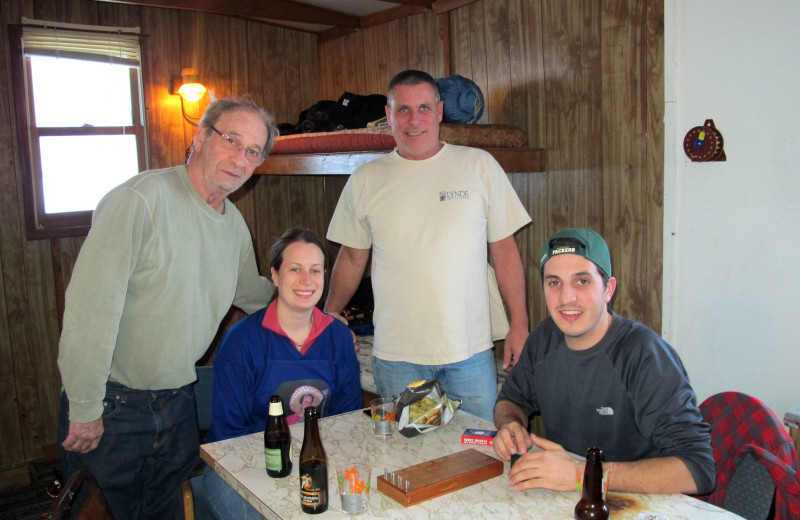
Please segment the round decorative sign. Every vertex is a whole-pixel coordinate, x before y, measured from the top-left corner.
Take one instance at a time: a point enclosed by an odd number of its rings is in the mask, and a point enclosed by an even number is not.
[[[725,161],[725,156],[723,146],[723,138],[720,132],[716,128],[712,119],[708,119],[703,126],[698,126],[693,128],[688,131],[684,139],[683,145],[684,151],[689,159],[696,162],[721,161]]]

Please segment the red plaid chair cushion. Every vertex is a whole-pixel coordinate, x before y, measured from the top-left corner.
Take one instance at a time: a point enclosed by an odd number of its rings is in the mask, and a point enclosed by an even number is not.
[[[773,411],[758,399],[736,392],[724,392],[707,398],[699,407],[705,421],[709,424],[717,471],[715,488],[713,493],[697,497],[722,508],[727,486],[740,463],[747,453],[752,453],[768,471],[776,486],[775,520],[795,520],[800,518],[800,483],[798,477],[796,452],[793,441]]]

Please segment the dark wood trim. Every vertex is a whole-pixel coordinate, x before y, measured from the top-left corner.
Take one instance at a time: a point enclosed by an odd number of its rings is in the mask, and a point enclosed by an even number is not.
[[[448,77],[452,75],[452,69],[451,56],[452,52],[451,29],[451,21],[449,12],[444,12],[439,18],[439,25],[440,35],[443,47],[443,65],[444,69],[443,77]]]
[[[397,3],[411,5],[415,5],[424,6],[429,9],[431,9],[433,4],[435,3],[434,0],[391,0],[392,3]]]
[[[25,90],[25,81],[20,72],[25,70],[23,63],[24,58],[22,50],[22,34],[23,30],[21,25],[8,25],[10,63],[12,72],[11,76],[13,84],[11,91],[15,100],[26,99]],[[24,172],[33,172],[31,161],[31,144],[28,138],[29,124],[33,114],[29,114],[28,104],[15,101],[17,128],[19,150],[20,169]],[[22,186],[25,224],[29,238],[36,230],[36,210],[27,210],[34,207],[36,199],[32,182],[23,182]]]
[[[360,166],[382,156],[388,152],[349,152],[347,153],[329,153],[268,156],[264,162],[253,172],[257,174],[286,175],[349,175]]]
[[[433,14],[440,14],[465,6],[473,3],[479,0],[437,0],[432,3]]]
[[[360,29],[352,28],[337,27],[332,29],[318,33],[318,44],[324,43],[330,41],[350,35],[359,30]]]
[[[65,305],[65,295],[66,287],[63,273],[61,240],[50,240],[51,257],[53,268],[53,276],[56,293],[56,306],[58,314],[58,330],[61,331],[63,327],[63,316]]]
[[[350,175],[360,166],[378,158],[389,151],[382,152],[357,152],[281,155],[268,156],[264,162],[255,170],[254,174],[285,175]],[[543,150],[531,148],[518,149],[506,148],[482,148],[491,153],[507,173],[518,172],[539,172],[544,171]]]
[[[361,27],[366,28],[401,19],[428,11],[427,7],[421,6],[404,5],[377,12],[371,15],[365,16],[361,18]]]
[[[190,11],[195,11],[244,18],[251,20],[268,19],[359,28],[361,22],[359,17],[338,11],[313,6],[287,0],[251,1],[209,0],[97,0],[113,3],[180,9]]]

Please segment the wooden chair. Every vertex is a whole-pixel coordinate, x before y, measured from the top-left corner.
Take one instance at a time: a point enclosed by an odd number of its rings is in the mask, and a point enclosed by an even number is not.
[[[46,520],[61,520],[69,510],[68,518],[72,520],[115,520],[98,484],[88,471],[81,469],[72,474],[47,512],[41,516]],[[84,487],[87,493],[84,503],[79,511],[71,511],[71,507],[74,497]]]
[[[194,505],[194,498],[191,484],[190,479],[186,479],[182,484],[181,489],[184,511],[184,520],[195,520]]]

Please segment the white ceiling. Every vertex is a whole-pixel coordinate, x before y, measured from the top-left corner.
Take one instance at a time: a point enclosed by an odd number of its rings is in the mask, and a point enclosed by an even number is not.
[[[384,10],[399,6],[399,3],[376,0],[295,0],[295,3],[306,4],[360,17],[371,15]],[[282,26],[295,28],[311,32],[322,32],[333,28],[333,25],[327,25],[279,20],[265,20]]]
[[[299,3],[311,5],[358,16],[366,16],[390,8],[400,5],[399,3],[379,0],[295,0]]]
[[[438,8],[441,12],[468,4],[477,0],[268,0],[106,0],[94,0],[100,2],[120,3],[187,10],[231,16],[317,33],[321,33],[333,29],[353,30],[422,12],[431,9],[436,12]]]

